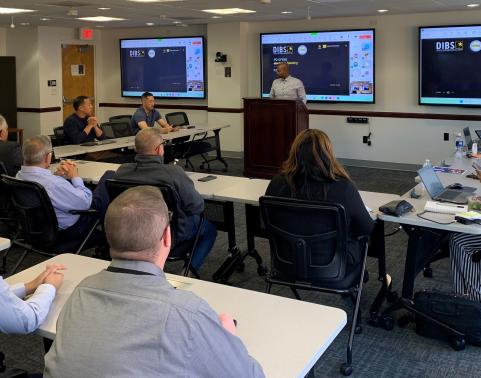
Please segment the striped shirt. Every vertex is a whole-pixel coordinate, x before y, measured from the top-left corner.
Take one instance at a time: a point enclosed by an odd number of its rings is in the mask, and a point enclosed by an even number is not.
[[[306,94],[304,86],[302,81],[298,79],[288,75],[285,79],[279,78],[273,81],[270,93],[270,97],[274,99],[301,99],[305,104],[307,101]]]

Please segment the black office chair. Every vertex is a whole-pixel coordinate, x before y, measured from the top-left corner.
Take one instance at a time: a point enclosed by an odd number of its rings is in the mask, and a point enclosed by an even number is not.
[[[172,214],[171,224],[172,240],[172,246],[169,254],[168,261],[184,261],[184,276],[187,276],[190,270],[199,279],[199,275],[191,265],[192,258],[200,236],[204,221],[204,215],[201,213],[199,225],[194,238],[186,241],[178,241],[178,237],[177,232],[179,228],[178,223],[179,205],[181,202],[178,192],[170,185],[166,184],[156,184],[152,186],[158,187],[162,194],[166,203],[167,207]],[[110,203],[120,194],[129,188],[152,184],[147,184],[138,182],[109,179],[106,183]]]
[[[361,333],[361,328],[359,324],[361,317],[359,308],[368,249],[367,236],[358,241],[362,249],[362,263],[348,270],[348,231],[345,210],[342,205],[325,202],[316,202],[294,199],[263,196],[259,200],[263,219],[265,223],[270,245],[271,257],[271,270],[266,279],[267,283],[266,292],[269,293],[273,284],[288,286],[292,291],[297,299],[301,299],[298,290],[311,290],[344,295],[349,295],[355,304],[347,348],[347,361],[341,365],[341,373],[347,376],[352,373],[352,345],[354,333]]]
[[[0,351],[0,378],[28,378],[29,376],[28,372],[25,371],[21,369],[15,368],[8,368],[5,364],[5,357],[4,353]]]
[[[109,122],[128,122],[130,125],[130,123],[132,116],[133,115],[118,115],[110,117],[109,118]]]
[[[201,169],[206,165],[210,171],[210,163],[206,155],[209,152],[215,150],[211,142],[215,137],[208,137],[208,132],[201,132],[193,136],[190,141],[190,137],[177,138],[172,140],[173,158],[185,159],[185,168],[189,167],[193,170],[195,170],[190,158],[194,156],[201,156],[203,160],[201,164]],[[189,125],[188,115],[184,112],[173,112],[165,115],[166,121],[173,126],[182,126]]]
[[[126,120],[122,121],[112,121],[100,124],[100,127],[104,133],[108,138],[115,138],[126,137],[134,135],[129,122],[125,121]]]
[[[55,127],[53,130],[56,141],[56,145],[61,146],[65,145],[67,144],[65,139],[63,126],[58,126],[60,127]]]
[[[58,228],[58,223],[56,215],[50,199],[44,187],[38,183],[27,181],[17,179],[6,175],[2,175],[2,181],[6,186],[11,198],[13,205],[17,212],[19,217],[20,233],[21,238],[12,239],[12,245],[17,245],[25,249],[10,273],[15,272],[29,252],[34,252],[41,255],[51,257],[61,253],[72,252],[78,254],[82,251],[94,247],[97,240],[93,237],[98,221],[94,222],[86,236],[81,240],[73,240],[66,236],[64,232]],[[87,210],[72,210],[71,214],[95,214],[97,210],[89,209]]]

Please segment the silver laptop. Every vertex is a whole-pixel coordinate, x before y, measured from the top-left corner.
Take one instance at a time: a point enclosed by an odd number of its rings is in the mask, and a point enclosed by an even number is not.
[[[469,201],[467,197],[471,194],[464,191],[446,188],[442,184],[439,178],[436,173],[432,167],[425,167],[417,171],[427,191],[432,199],[437,201],[444,202],[448,202],[458,204],[465,204]]]

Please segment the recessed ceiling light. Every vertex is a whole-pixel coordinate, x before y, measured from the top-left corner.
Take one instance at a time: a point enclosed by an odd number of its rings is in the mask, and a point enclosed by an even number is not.
[[[149,26],[153,26],[156,24],[152,22],[146,22],[146,25]]]
[[[46,18],[44,17],[39,19],[42,21],[50,21],[50,18]]]
[[[100,7],[96,9],[100,10],[111,10],[111,8],[107,7]]]
[[[12,8],[0,7],[0,14],[11,14],[22,13],[31,12],[35,12],[35,10],[24,9],[16,8]]]
[[[217,14],[221,15],[240,14],[256,13],[256,11],[239,8],[225,8],[221,9],[207,9],[201,10],[204,12]]]
[[[467,7],[472,8],[478,7],[480,4],[472,3],[474,4],[468,4]]]
[[[180,24],[183,22],[181,21],[172,21],[173,24]]]
[[[223,17],[219,16],[213,16],[210,18],[215,19],[219,19]]]
[[[377,12],[382,13],[388,12],[390,10],[384,9],[380,9],[378,10],[377,11]]]
[[[23,26],[28,26],[31,24],[28,22],[21,22],[20,25]]]
[[[283,11],[280,13],[285,14],[291,14],[294,12],[290,11]]]
[[[120,18],[101,16],[95,16],[91,17],[81,17],[76,19],[87,21],[104,22],[117,21],[121,21],[125,20],[124,18]]]

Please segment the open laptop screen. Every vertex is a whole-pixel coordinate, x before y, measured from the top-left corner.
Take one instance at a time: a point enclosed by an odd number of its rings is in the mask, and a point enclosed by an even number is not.
[[[436,173],[433,168],[428,166],[417,171],[427,191],[432,198],[437,197],[444,189],[444,188]]]

